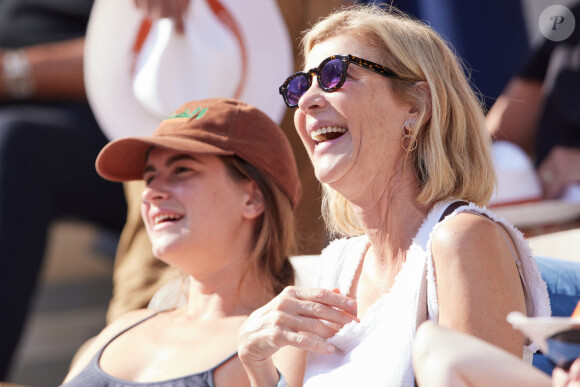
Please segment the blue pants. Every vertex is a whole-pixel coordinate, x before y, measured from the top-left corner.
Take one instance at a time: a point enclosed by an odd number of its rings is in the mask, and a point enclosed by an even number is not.
[[[121,183],[107,182],[96,173],[94,165],[98,152],[107,142],[87,105],[79,103],[59,104],[26,104],[0,105],[0,320],[0,380],[4,379],[24,325],[44,256],[48,229],[52,221],[65,217],[86,220],[106,228],[121,231],[126,215],[126,206]]]

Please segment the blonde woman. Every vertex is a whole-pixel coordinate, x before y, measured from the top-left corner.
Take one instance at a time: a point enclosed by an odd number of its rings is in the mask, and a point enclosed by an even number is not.
[[[504,317],[513,310],[533,316],[550,315],[548,294],[529,249],[520,232],[484,208],[494,189],[495,176],[481,104],[466,78],[458,58],[442,38],[427,26],[393,9],[384,10],[375,6],[358,6],[337,11],[314,25],[304,36],[305,70],[289,77],[279,89],[286,104],[295,110],[294,123],[312,162],[317,177],[324,187],[323,210],[329,231],[338,236],[323,252],[318,289],[288,288],[268,304],[253,313],[240,332],[239,354],[254,386],[272,386],[287,380],[290,385],[323,386],[414,386],[411,352],[416,326],[426,319],[477,337],[529,361],[535,348],[509,326]],[[286,374],[283,367],[287,362],[295,366]]]
[[[250,105],[231,99],[210,99],[184,104],[162,123],[151,137],[137,137],[115,140],[103,148],[97,160],[97,170],[105,178],[115,181],[143,179],[147,185],[142,196],[142,215],[156,257],[181,270],[188,276],[187,303],[183,306],[157,312],[145,309],[131,312],[117,319],[102,332],[74,365],[65,381],[66,387],[83,386],[249,386],[249,381],[236,352],[238,329],[250,313],[267,302],[284,287],[293,283],[294,272],[288,259],[294,245],[293,210],[298,202],[301,191],[295,160],[289,143],[282,131],[268,116]]]

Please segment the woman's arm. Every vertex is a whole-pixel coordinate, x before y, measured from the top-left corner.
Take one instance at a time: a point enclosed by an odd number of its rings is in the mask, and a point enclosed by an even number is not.
[[[30,81],[33,86],[31,96],[26,99],[55,100],[86,100],[83,75],[84,37],[75,39],[26,47],[19,50],[23,53],[29,64],[30,74]],[[0,49],[0,75],[2,75],[4,58],[8,50]],[[8,98],[4,85],[0,78],[0,100]]]
[[[527,152],[531,154],[535,141],[538,114],[540,108],[542,93],[542,82],[520,78],[515,78],[509,82],[506,88],[498,98],[489,111],[486,116],[486,125],[489,132],[495,140],[506,140],[517,144]]]
[[[433,236],[432,251],[437,281],[437,288],[440,313],[439,322],[443,326],[472,335],[499,347],[521,358],[524,344],[524,336],[512,328],[505,319],[510,311],[519,311],[525,314],[526,309],[522,283],[512,254],[513,244],[503,228],[486,217],[470,213],[462,213],[447,221]]]
[[[291,386],[302,385],[304,369],[304,350],[324,354],[333,353],[334,347],[326,343],[325,339],[332,336],[344,325],[356,319],[356,305],[354,300],[329,290],[300,288],[291,286],[286,288],[276,297],[263,307],[253,312],[240,329],[238,354],[247,372],[253,387],[274,387],[279,379],[275,363],[280,366],[284,376]],[[280,349],[287,346],[291,346],[301,350],[298,352],[285,348],[286,353],[279,352],[276,359],[272,358]],[[292,365],[292,356],[295,362]]]
[[[413,347],[413,364],[417,381],[420,386],[439,387],[486,387],[490,386],[503,387],[523,386],[528,387],[550,387],[550,379],[546,374],[524,362],[519,358],[484,341],[440,326],[428,320],[418,328]]]

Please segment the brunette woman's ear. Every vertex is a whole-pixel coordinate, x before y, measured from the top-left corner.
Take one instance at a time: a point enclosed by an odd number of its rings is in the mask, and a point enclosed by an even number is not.
[[[260,216],[264,212],[265,208],[264,198],[262,192],[254,181],[248,181],[246,184],[246,193],[244,206],[242,214],[244,218],[249,219],[254,219]]]

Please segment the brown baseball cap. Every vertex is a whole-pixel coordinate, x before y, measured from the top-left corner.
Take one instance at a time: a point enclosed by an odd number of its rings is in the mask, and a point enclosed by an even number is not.
[[[302,191],[295,158],[290,143],[280,127],[265,114],[255,107],[234,99],[216,98],[189,102],[183,105],[161,123],[151,137],[131,137],[115,140],[106,145],[99,154],[96,161],[96,168],[99,174],[106,179],[113,181],[141,180],[145,166],[147,152],[152,147],[174,150],[197,154],[220,155],[236,155],[253,165],[272,179],[275,183],[288,197],[295,208]]]

